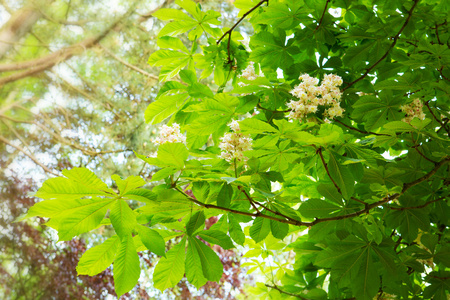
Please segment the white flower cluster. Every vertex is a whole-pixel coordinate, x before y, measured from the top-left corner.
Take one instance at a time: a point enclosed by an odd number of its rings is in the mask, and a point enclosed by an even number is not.
[[[155,145],[160,145],[166,143],[186,143],[186,138],[185,136],[181,134],[179,124],[173,122],[172,126],[163,125],[159,130],[160,131],[159,136],[159,137],[154,140]]]
[[[242,72],[241,76],[246,79],[249,80],[255,80],[255,79],[260,76],[257,74],[256,73],[254,66],[254,62],[250,62],[248,66]]]
[[[406,113],[405,118],[402,119],[403,122],[410,123],[412,119],[416,117],[422,120],[425,119],[425,115],[423,112],[423,104],[421,100],[417,98],[413,100],[413,102],[407,105],[403,105],[400,107],[403,112]]]
[[[230,162],[234,160],[240,161],[247,160],[243,153],[245,151],[252,150],[252,138],[248,135],[243,135],[240,131],[239,123],[234,120],[228,125],[233,132],[225,134],[221,139],[222,142],[219,145],[219,147],[222,151],[220,157]]]
[[[307,74],[303,74],[299,78],[302,82],[289,92],[300,100],[295,101],[291,100],[287,105],[291,110],[287,118],[301,120],[303,120],[308,114],[317,112],[319,105],[324,106],[328,106],[324,113],[324,117],[331,119],[335,117],[341,117],[344,111],[344,109],[340,107],[341,92],[338,86],[342,85],[342,77],[333,74],[325,75],[320,86],[318,85],[319,79],[312,77]]]

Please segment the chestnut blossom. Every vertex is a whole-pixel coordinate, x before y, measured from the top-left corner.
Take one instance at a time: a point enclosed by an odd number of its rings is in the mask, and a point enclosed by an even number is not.
[[[412,119],[416,117],[422,120],[425,119],[425,115],[423,112],[423,104],[421,100],[417,98],[410,103],[411,104],[403,105],[400,107],[403,113],[404,112],[406,117],[402,119],[403,122],[410,123]]]
[[[255,79],[260,76],[257,74],[256,73],[254,66],[254,62],[250,62],[248,66],[242,72],[241,76],[246,79],[249,80],[255,80]]]
[[[228,125],[231,128],[232,132],[226,134],[221,138],[221,142],[218,147],[222,150],[220,157],[230,162],[235,159],[238,161],[243,161],[247,160],[243,153],[245,151],[252,150],[252,138],[248,135],[243,135],[240,131],[239,123],[234,120]]]
[[[185,136],[181,134],[179,124],[173,122],[172,126],[170,126],[164,125],[160,127],[159,131],[159,137],[153,140],[156,145],[160,145],[166,143],[186,143],[186,138]]]
[[[342,85],[343,82],[341,77],[333,74],[325,74],[320,87],[319,84],[319,79],[312,77],[307,74],[303,74],[298,78],[302,81],[289,92],[299,100],[291,100],[287,105],[291,110],[287,118],[291,119],[304,120],[308,114],[317,112],[319,106],[325,106],[326,108],[323,115],[326,118],[331,120],[335,117],[340,117],[343,115],[344,109],[340,107],[341,92],[338,86]]]

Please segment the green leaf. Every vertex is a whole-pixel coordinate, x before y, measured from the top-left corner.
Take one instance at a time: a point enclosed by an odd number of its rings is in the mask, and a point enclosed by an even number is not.
[[[138,282],[140,275],[140,266],[139,259],[131,234],[122,239],[120,246],[114,261],[114,278],[115,290],[118,296],[119,297],[124,294],[130,291]]]
[[[110,206],[115,200],[107,199],[92,199],[91,203],[64,212],[59,214],[57,218],[51,220],[51,222],[58,224],[57,226],[59,238],[59,241],[67,241],[80,234],[95,229],[101,222]],[[49,222],[48,224],[53,224]]]
[[[181,21],[193,21],[193,19],[189,16],[181,11],[177,9],[169,8],[163,8],[159,9],[151,15],[161,20],[166,21],[170,20]]]
[[[117,248],[120,243],[120,241],[117,235],[114,235],[101,244],[91,248],[85,252],[82,256],[79,261],[76,269],[78,275],[85,275],[94,276],[102,272],[113,263],[116,253]]]
[[[430,226],[430,222],[429,217],[427,213],[420,209],[407,209],[405,210],[399,210],[391,211],[386,217],[386,222],[394,228],[398,227],[398,230],[406,242],[413,242],[417,237],[419,228],[427,232]]]
[[[243,132],[248,133],[261,133],[274,132],[278,132],[275,128],[271,126],[267,123],[259,120],[255,118],[248,118],[241,121],[239,122],[240,128]]]
[[[189,52],[185,45],[184,45],[180,39],[168,36],[164,36],[159,38],[158,37],[157,44],[160,48],[168,48],[181,51],[187,53]]]
[[[68,169],[62,170],[63,175],[73,181],[89,188],[95,189],[103,191],[110,193],[114,195],[116,193],[112,189],[108,188],[106,184],[101,180],[91,171],[85,168],[73,168],[69,170]]]
[[[234,248],[234,246],[229,236],[224,233],[224,232],[217,230],[213,230],[209,229],[211,230],[202,231],[197,234],[204,240],[212,244],[215,244],[220,246],[224,249],[229,249]]]
[[[156,231],[149,228],[145,226],[139,225],[137,228],[142,242],[148,250],[160,256],[166,257],[165,248],[165,242],[161,235]]]
[[[66,200],[79,199],[84,197],[101,196],[110,196],[111,194],[101,190],[94,188],[90,187],[67,178],[58,177],[56,178],[51,178],[45,181],[41,188],[36,192],[35,196],[44,199],[55,199]]]
[[[139,188],[141,189],[137,189],[131,190],[122,195],[124,196],[122,197],[132,200],[134,200],[146,203],[153,203],[157,200],[157,195],[151,191],[143,188]]]
[[[342,196],[338,191],[334,185],[335,184],[319,184],[317,187],[317,191],[324,197],[327,199],[332,201],[338,204],[339,205],[343,205]]]
[[[285,223],[279,222],[274,220],[270,220],[270,226],[272,234],[275,238],[283,240],[287,235],[289,231],[289,225]]]
[[[172,175],[178,171],[178,169],[174,167],[166,167],[168,168],[164,168],[158,171],[152,175],[151,181],[158,181],[166,178],[171,175]]]
[[[232,186],[226,183],[224,183],[217,197],[217,205],[221,207],[229,208],[231,203],[233,193],[233,189]]]
[[[249,234],[250,232],[250,237],[257,243],[258,243],[265,239],[269,233],[271,229],[270,224],[270,220],[266,218],[258,217],[256,217],[250,229]]]
[[[324,200],[318,199],[314,199],[314,198],[306,201],[302,203],[299,209],[299,210],[303,217],[310,218],[323,217],[327,217],[332,213],[340,209],[339,208],[338,206],[330,202],[328,202]]]
[[[330,152],[330,159],[328,163],[328,167],[330,172],[330,174],[333,179],[337,184],[341,190],[342,194],[345,199],[349,199],[353,195],[354,191],[354,187],[355,183],[352,174],[346,166],[342,166],[337,160],[337,155]]]
[[[126,237],[131,234],[131,233],[137,225],[136,216],[133,211],[129,206],[124,200],[117,200],[113,207],[112,207],[110,215],[110,219],[114,229],[121,239]]]
[[[240,245],[244,245],[245,239],[245,235],[239,223],[234,216],[230,213],[228,214],[229,226],[229,232],[230,236],[236,243]]]
[[[174,166],[181,170],[184,166],[184,161],[188,158],[189,154],[187,149],[184,144],[180,143],[165,143],[160,145],[158,151],[157,158],[162,161],[167,165]]]
[[[206,284],[208,280],[204,277],[202,267],[202,263],[200,259],[200,256],[198,252],[196,247],[191,243],[189,243],[187,249],[186,259],[185,263],[186,277],[191,284],[198,288]]]
[[[146,108],[144,116],[145,116],[145,121],[150,124],[156,124],[161,122],[171,115],[179,109],[180,109],[185,100],[186,100],[187,96],[186,94],[176,94],[174,95],[163,95],[158,98],[155,102],[153,102]]]
[[[173,287],[182,279],[185,271],[185,250],[186,238],[183,238],[181,242],[175,245],[166,253],[166,257],[161,258],[155,268],[153,278],[154,286],[158,289],[163,292],[165,289]]]
[[[223,272],[223,266],[218,255],[214,251],[199,240],[193,237],[189,237],[189,244],[192,244],[196,249],[200,258],[203,273],[204,277],[210,281],[219,281],[222,276]]]
[[[142,186],[146,184],[146,182],[139,176],[130,176],[124,180],[123,180],[117,175],[112,175],[111,177],[116,183],[120,192],[120,196],[132,190]]]
[[[199,211],[192,215],[186,225],[186,233],[190,236],[201,227],[205,225],[205,215],[203,211]]]

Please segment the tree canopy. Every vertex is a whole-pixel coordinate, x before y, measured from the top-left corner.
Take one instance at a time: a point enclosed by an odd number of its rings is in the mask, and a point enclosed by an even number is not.
[[[237,16],[228,24],[229,14],[189,0],[177,0],[151,13],[165,24],[157,33],[156,49],[150,51],[146,45],[133,45],[139,59],[148,59],[149,66],[160,67],[159,80],[161,84],[141,118],[125,118],[132,124],[144,121],[152,126],[159,124],[158,137],[152,137],[152,149],[145,148],[141,139],[120,140],[123,148],[148,165],[149,180],[137,172],[117,172],[109,178],[84,166],[62,170],[62,175],[46,180],[34,195],[42,200],[16,221],[30,222],[29,218],[37,216],[50,219],[45,225],[57,230],[59,241],[69,241],[82,234],[103,228],[106,241],[87,250],[81,258],[76,269],[79,275],[96,275],[112,265],[116,293],[119,297],[134,288],[142,274],[139,255],[150,252],[160,257],[151,277],[154,287],[162,291],[173,287],[185,279],[197,289],[224,277],[223,251],[236,248],[245,253],[242,266],[262,279],[246,289],[248,295],[261,299],[446,299],[450,291],[449,198],[450,158],[449,135],[450,41],[448,4],[444,1],[368,0],[349,1],[234,0]],[[31,66],[27,61],[0,65],[0,70],[13,72],[0,78],[6,89],[28,72],[40,72],[96,43],[105,36],[104,29],[89,38],[35,60]],[[130,100],[145,104],[127,90],[127,81],[119,78],[119,92],[127,93]],[[123,112],[111,103],[105,110],[112,110],[119,123]],[[2,142],[24,153],[18,146],[2,137]],[[112,21],[106,31],[121,26],[119,21]],[[103,83],[105,91],[111,87],[112,81]],[[18,117],[4,114],[4,118],[14,121]],[[89,111],[88,107],[78,107],[81,114]],[[125,14],[137,9],[131,4]],[[52,147],[67,140],[56,140]],[[109,144],[97,143],[97,149]],[[142,57],[142,49],[150,54]],[[100,69],[96,82],[102,78]]]

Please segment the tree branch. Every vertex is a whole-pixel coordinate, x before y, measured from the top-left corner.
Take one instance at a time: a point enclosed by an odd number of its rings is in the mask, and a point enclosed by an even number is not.
[[[450,130],[447,128],[446,123],[440,121],[434,113],[429,105],[429,102],[431,101],[425,101],[425,105],[429,111],[432,116],[435,120],[437,122],[441,125],[442,128],[444,128],[450,137]]]
[[[343,90],[344,91],[349,88],[356,83],[360,81],[366,77],[378,64],[386,58],[389,53],[394,47],[396,44],[398,40],[400,35],[403,31],[409,22],[412,16],[412,13],[415,8],[419,2],[421,0],[415,0],[413,5],[409,11],[408,12],[408,16],[405,21],[403,25],[396,35],[393,37],[393,41],[390,46],[386,52],[382,57],[366,70],[366,72],[361,76],[347,85]]]
[[[16,149],[21,152],[28,157],[36,164],[42,168],[45,172],[53,175],[58,177],[59,175],[50,170],[49,168],[44,165],[40,162],[38,160],[33,154],[29,153],[19,146],[17,146],[12,143],[4,137],[2,136],[0,136],[0,141]]]
[[[335,118],[334,121],[338,123],[351,130],[356,131],[363,134],[367,134],[381,136],[391,136],[388,134],[383,134],[379,133],[371,132],[364,131],[354,127],[346,124],[342,122]]]
[[[120,58],[106,48],[100,44],[99,43],[100,48],[104,50],[107,54],[116,60],[129,68],[142,74],[152,79],[159,80],[158,76],[156,76],[145,71],[131,64]]]
[[[126,17],[130,15],[133,11],[133,9],[131,9],[116,20],[98,35],[86,39],[74,45],[58,50],[43,57],[23,62],[0,65],[0,72],[22,70],[26,69],[26,71],[16,73],[0,78],[0,86],[41,72],[54,66],[57,64],[83,52],[96,44],[100,41]],[[133,8],[136,5],[132,5]]]
[[[351,218],[367,213],[372,209],[399,198],[402,195],[410,188],[418,184],[427,180],[433,176],[439,169],[450,161],[450,157],[447,157],[438,163],[430,172],[419,178],[409,183],[404,184],[401,192],[393,194],[389,196],[385,197],[381,200],[371,204],[366,204],[365,208],[361,210],[351,213],[344,215],[325,218],[316,219],[312,222],[304,222],[295,220],[291,220],[281,219],[267,215],[261,214],[260,215],[251,213],[218,206],[210,204],[206,204],[201,202],[196,199],[191,197],[184,192],[179,187],[175,186],[173,188],[185,196],[189,200],[194,203],[200,206],[207,208],[211,208],[243,215],[249,216],[254,218],[259,217],[268,219],[297,226],[306,226],[310,227],[322,222],[333,221]]]
[[[322,23],[329,4],[330,0],[327,0],[325,4],[325,6],[320,19],[317,26],[314,31],[315,32],[319,29]]]
[[[302,296],[292,293],[281,290],[278,286],[274,285],[273,286],[268,284],[265,284],[266,287],[274,289],[280,292],[280,293],[295,297],[303,300],[310,300],[312,299],[302,297]]]
[[[234,29],[251,13],[263,4],[269,2],[269,0],[262,0],[258,3],[248,11],[245,13],[243,15],[231,28],[222,35],[216,43],[216,44],[220,44],[224,37],[228,35],[227,53],[228,55],[228,64],[232,63],[231,56],[231,50],[230,46],[231,40],[231,35]]]
[[[417,206],[409,207],[390,207],[390,209],[395,210],[401,210],[416,209],[420,209],[425,207],[433,203],[446,199],[446,197],[443,197],[436,199],[425,203],[425,204]]]

